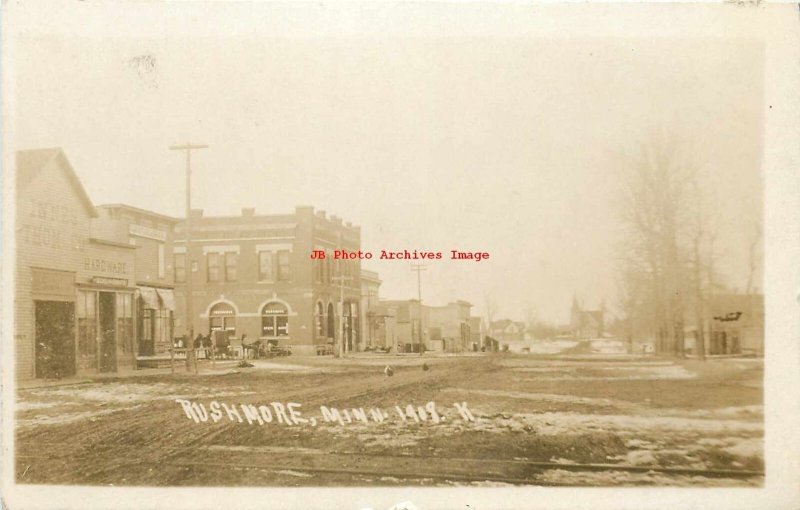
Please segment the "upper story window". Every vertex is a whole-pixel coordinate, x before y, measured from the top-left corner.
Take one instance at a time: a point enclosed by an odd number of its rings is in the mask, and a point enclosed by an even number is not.
[[[206,254],[207,260],[207,282],[236,282],[238,275],[237,271],[238,261],[238,252],[226,252],[222,253],[216,252],[210,252]]]
[[[163,243],[158,243],[158,279],[165,279],[166,263],[165,247]]]
[[[207,253],[207,282],[220,282],[220,253]]]
[[[323,282],[324,276],[324,259],[321,260],[317,258],[314,262],[314,281],[318,283]]]
[[[233,282],[237,281],[237,268],[238,254],[234,252],[229,252],[224,254],[225,260],[225,280],[229,282]]]
[[[291,279],[290,252],[287,250],[279,250],[278,253],[278,281],[288,281]]]
[[[259,282],[275,282],[275,268],[274,270],[275,262],[274,253],[269,251],[259,251]]]
[[[178,253],[174,255],[174,265],[175,281],[180,283],[186,281],[186,255],[183,253]]]

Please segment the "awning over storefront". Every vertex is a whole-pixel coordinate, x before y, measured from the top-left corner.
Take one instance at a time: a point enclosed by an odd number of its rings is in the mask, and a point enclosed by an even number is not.
[[[158,295],[155,288],[148,287],[139,287],[138,290],[145,304],[145,308],[154,309],[161,309],[159,302]]]
[[[157,293],[161,300],[165,309],[167,309],[171,311],[175,311],[175,301],[174,294],[173,290],[169,289],[157,289]]]

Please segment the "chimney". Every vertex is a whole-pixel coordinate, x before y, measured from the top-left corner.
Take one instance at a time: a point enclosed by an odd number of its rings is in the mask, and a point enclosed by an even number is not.
[[[318,210],[317,212],[316,210],[316,215],[321,218],[324,219],[326,218],[326,212],[323,210]]]
[[[191,212],[191,216],[193,219],[198,218],[202,218],[203,216],[203,209],[192,209]]]
[[[252,217],[254,216],[255,208],[241,208],[242,216],[247,218]]]

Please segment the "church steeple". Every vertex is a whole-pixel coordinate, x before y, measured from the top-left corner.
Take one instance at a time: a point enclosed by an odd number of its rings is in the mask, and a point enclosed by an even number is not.
[[[573,295],[572,304],[571,310],[574,312],[580,311],[580,308],[577,297],[574,293]]]

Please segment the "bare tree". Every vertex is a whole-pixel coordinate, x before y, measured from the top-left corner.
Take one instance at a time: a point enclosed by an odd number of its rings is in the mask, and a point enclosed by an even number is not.
[[[493,321],[498,309],[498,306],[496,301],[492,295],[487,293],[484,297],[485,314],[487,323],[487,328],[491,328],[491,324]]]
[[[621,216],[627,231],[624,247],[624,270],[620,276],[629,292],[637,292],[641,297],[628,303],[629,308],[634,305],[648,316],[649,329],[655,338],[657,353],[684,356],[684,318],[685,296],[689,279],[685,262],[687,231],[691,225],[692,195],[691,183],[697,174],[697,168],[675,140],[659,134],[650,138],[636,155],[626,161],[623,177],[624,190]]]
[[[756,276],[758,275],[762,262],[761,260],[763,256],[761,252],[763,232],[763,227],[761,221],[757,220],[753,224],[749,233],[748,252],[749,271],[746,286],[746,293],[750,295],[758,291],[758,285],[756,285]]]

